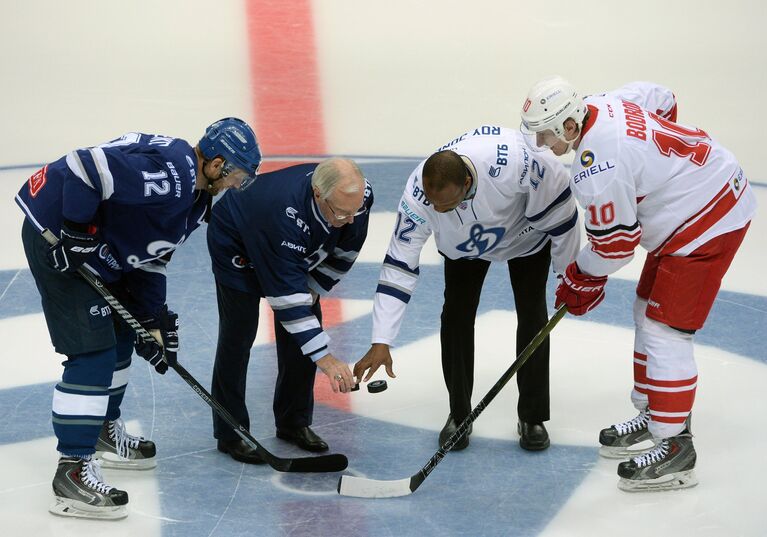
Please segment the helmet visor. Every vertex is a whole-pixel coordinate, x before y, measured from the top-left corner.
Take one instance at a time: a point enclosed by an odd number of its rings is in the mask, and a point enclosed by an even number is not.
[[[548,129],[538,132],[532,131],[522,122],[519,129],[528,147],[535,152],[543,152],[552,148],[558,141],[562,141],[552,130]]]
[[[233,185],[241,191],[251,185],[256,179],[257,170],[249,172],[228,162],[226,162],[222,168],[222,178],[228,178]]]

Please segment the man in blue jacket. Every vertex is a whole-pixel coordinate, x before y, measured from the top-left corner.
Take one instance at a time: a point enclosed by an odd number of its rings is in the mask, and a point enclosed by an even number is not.
[[[326,375],[334,392],[348,392],[356,384],[348,365],[332,355],[329,349],[330,337],[322,330],[320,300],[351,268],[366,238],[369,212],[373,199],[372,189],[352,160],[333,158],[319,164],[303,164],[260,175],[250,190],[233,194],[228,192],[213,208],[207,236],[216,281],[219,315],[219,333],[211,392],[243,426],[249,427],[249,418],[245,402],[245,382],[250,353],[257,331],[260,298],[265,298],[274,312],[278,373],[273,406],[277,436],[310,451],[325,451],[329,446],[311,429],[313,409],[313,388],[317,366]],[[258,464],[264,461],[214,413],[214,436],[219,450],[242,462]]]
[[[103,145],[74,150],[35,173],[21,188],[15,199],[26,216],[22,229],[22,239],[30,269],[39,290],[51,340],[56,352],[66,356],[62,381],[55,386],[51,417],[61,456],[53,482],[55,501],[49,511],[62,516],[116,519],[127,515],[128,494],[103,482],[99,465],[128,469],[145,469],[155,467],[155,443],[126,433],[119,410],[125,392],[135,335],[95,290],[76,271],[87,270],[106,283],[108,288],[163,345],[135,342],[136,352],[150,362],[161,375],[175,361],[178,347],[178,317],[166,305],[165,267],[175,249],[203,222],[209,212],[212,196],[229,188],[243,188],[254,180],[261,156],[255,135],[249,125],[233,117],[211,124],[195,148],[179,138],[131,132]],[[48,229],[60,239],[52,248],[41,234]]]

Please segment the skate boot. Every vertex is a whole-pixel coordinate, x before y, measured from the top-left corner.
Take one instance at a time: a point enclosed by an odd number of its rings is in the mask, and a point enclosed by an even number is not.
[[[622,490],[630,492],[674,490],[695,486],[698,482],[694,472],[696,460],[696,454],[689,429],[686,429],[679,435],[661,440],[653,449],[640,456],[619,464],[618,469],[619,480],[618,487]]]
[[[50,513],[61,516],[100,519],[119,519],[127,516],[128,493],[112,487],[104,483],[101,475],[98,461],[76,457],[66,457],[62,456],[59,460],[57,470],[52,484],[55,501],[49,508]]]
[[[599,454],[604,458],[621,459],[638,456],[652,449],[653,445],[637,449],[635,445],[649,440],[652,441],[652,436],[648,429],[648,425],[650,418],[649,410],[645,408],[634,418],[601,430],[599,437],[599,441],[601,445]]]
[[[101,466],[105,468],[137,470],[144,470],[156,467],[156,462],[155,458],[156,450],[154,443],[142,437],[138,437],[128,434],[121,418],[113,421],[105,420],[96,445],[96,458],[101,459]]]

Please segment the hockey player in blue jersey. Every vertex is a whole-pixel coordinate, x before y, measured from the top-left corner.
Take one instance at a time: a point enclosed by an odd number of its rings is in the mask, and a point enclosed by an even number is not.
[[[128,494],[103,482],[99,466],[144,470],[156,466],[154,442],[127,433],[119,414],[127,383],[133,348],[162,374],[174,362],[178,348],[178,316],[166,306],[165,267],[174,251],[207,217],[213,195],[230,188],[244,188],[254,180],[261,157],[255,134],[247,124],[237,118],[227,118],[210,125],[195,148],[179,138],[131,132],[103,145],[74,150],[35,173],[22,187],[15,199],[26,216],[22,229],[22,239],[29,266],[41,296],[43,310],[54,349],[67,357],[61,382],[55,385],[51,416],[61,458],[53,482],[55,501],[50,510],[53,514],[90,518],[121,518],[127,515]],[[155,333],[163,344],[134,343],[135,335],[110,309],[107,303],[76,271],[81,268],[97,275],[143,325]],[[41,234],[46,228],[59,237],[58,245],[51,247]]]
[[[348,392],[355,383],[348,365],[329,351],[330,337],[322,330],[320,297],[325,296],[351,268],[366,238],[369,212],[373,199],[372,189],[354,162],[334,157],[319,164],[303,164],[260,175],[253,188],[238,194],[227,193],[213,208],[207,235],[216,283],[219,314],[219,331],[211,393],[244,427],[249,428],[249,417],[245,402],[245,381],[250,353],[257,331],[260,299],[264,297],[274,312],[278,370],[273,406],[277,436],[310,451],[325,451],[329,446],[311,430],[313,407],[313,388],[317,366],[327,376],[334,392]],[[219,450],[242,462],[258,464],[262,462],[254,450],[242,441],[223,420],[214,414],[214,436]]]

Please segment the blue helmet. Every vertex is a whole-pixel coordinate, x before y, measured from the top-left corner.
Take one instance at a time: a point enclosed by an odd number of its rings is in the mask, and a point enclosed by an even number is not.
[[[225,160],[225,165],[223,170],[224,176],[231,172],[234,167],[244,170],[248,175],[239,188],[244,188],[255,180],[256,172],[261,162],[262,158],[256,135],[249,125],[240,119],[230,117],[219,120],[208,127],[198,144],[203,156],[210,160],[220,156]]]

